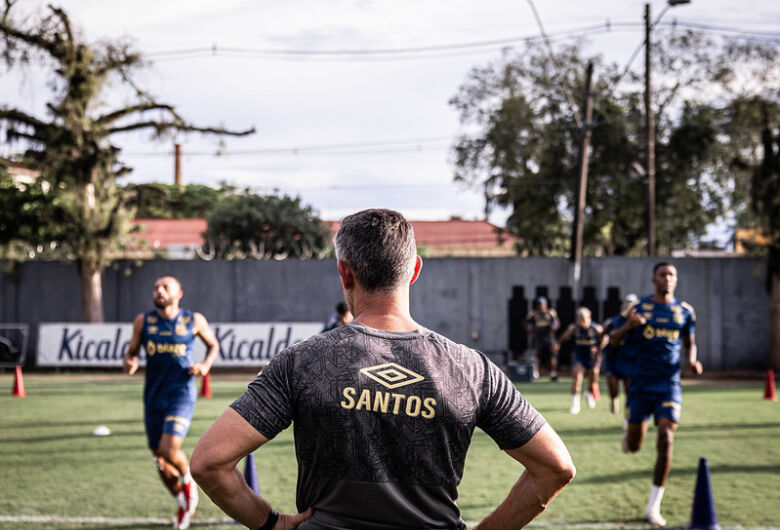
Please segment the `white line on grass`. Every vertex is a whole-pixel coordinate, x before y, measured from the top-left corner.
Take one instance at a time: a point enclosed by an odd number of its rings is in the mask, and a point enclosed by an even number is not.
[[[99,517],[74,517],[50,515],[49,516],[35,515],[0,515],[0,522],[19,523],[63,523],[86,524],[103,524],[127,526],[146,524],[161,524],[170,525],[173,518],[133,518]],[[227,518],[222,519],[199,519],[191,521],[193,526],[204,525],[232,524],[234,520]]]
[[[63,523],[86,524],[105,524],[127,526],[143,524],[162,524],[169,525],[173,518],[127,518],[105,517],[81,517],[30,515],[0,515],[0,522],[17,523]],[[636,530],[649,528],[647,524],[597,523],[593,522],[573,523],[562,522],[558,523],[533,522],[528,526],[540,528],[580,528]],[[201,526],[225,524],[231,524],[234,520],[227,518],[221,519],[198,519],[192,520],[192,526]],[[725,530],[780,530],[780,527],[721,526]],[[477,522],[467,522],[468,527],[476,526]]]

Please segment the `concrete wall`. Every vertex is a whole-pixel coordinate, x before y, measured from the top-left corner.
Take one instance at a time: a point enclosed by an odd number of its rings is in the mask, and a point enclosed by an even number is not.
[[[118,262],[104,271],[104,300],[106,321],[131,321],[136,314],[150,308],[153,280],[170,273],[180,278],[184,291],[183,306],[203,312],[211,322],[323,321],[342,297],[334,260],[310,261],[192,261]],[[553,305],[557,303],[561,287],[567,286],[572,267],[567,260],[556,258],[442,258],[425,260],[420,280],[412,287],[412,316],[420,323],[455,340],[487,352],[499,352],[509,349],[508,305],[515,287],[522,287],[528,300],[533,298],[539,287],[546,287]],[[764,261],[751,258],[688,258],[672,260],[679,270],[677,297],[694,305],[698,318],[696,338],[701,358],[707,369],[764,368],[769,345],[769,298],[764,289]],[[0,277],[0,322],[31,324],[32,334],[28,349],[28,358],[35,352],[35,333],[38,322],[79,321],[81,317],[80,298],[80,279],[75,265],[52,262],[32,262],[20,266],[13,274]],[[581,288],[593,287],[599,302],[605,301],[608,287],[619,287],[621,296],[629,292],[648,294],[652,288],[650,280],[655,259],[637,258],[590,258],[583,261]]]

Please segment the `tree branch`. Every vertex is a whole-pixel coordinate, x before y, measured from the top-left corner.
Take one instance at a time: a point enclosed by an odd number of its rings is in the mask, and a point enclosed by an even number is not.
[[[95,123],[99,125],[104,125],[112,123],[118,119],[136,112],[145,112],[151,110],[167,110],[175,115],[175,108],[171,105],[152,102],[147,102],[127,107],[101,116],[96,119]]]
[[[11,122],[20,123],[38,129],[48,127],[47,123],[41,121],[34,117],[27,114],[20,110],[14,108],[0,107],[0,120],[5,120]]]
[[[68,41],[72,46],[74,43],[73,35],[70,22],[68,15],[61,9],[50,4],[48,6],[54,14],[58,16],[64,27],[68,38]]]
[[[196,132],[216,134],[220,135],[243,136],[249,135],[255,133],[255,127],[242,131],[231,131],[223,128],[199,127],[185,123],[150,121],[146,121],[107,129],[107,134],[111,134],[136,130],[153,128],[159,134],[167,130],[175,130],[185,132]]]
[[[14,38],[22,41],[30,45],[46,51],[55,58],[59,59],[62,55],[58,45],[52,40],[48,40],[39,34],[34,34],[22,31],[13,26],[8,23],[7,18],[11,6],[7,1],[4,15],[0,21],[0,33],[2,33],[8,38]]]

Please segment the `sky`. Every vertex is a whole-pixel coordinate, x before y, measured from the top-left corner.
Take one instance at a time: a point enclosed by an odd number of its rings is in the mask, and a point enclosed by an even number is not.
[[[286,2],[249,0],[63,0],[58,2],[90,41],[128,37],[152,62],[135,79],[162,102],[172,103],[187,120],[201,126],[221,126],[238,130],[255,127],[254,136],[218,138],[192,134],[156,141],[147,134],[115,135],[114,142],[123,149],[121,160],[135,170],[124,182],[173,182],[173,143],[182,143],[184,182],[214,185],[222,181],[263,192],[274,191],[299,196],[325,219],[336,219],[364,207],[385,207],[399,210],[412,219],[484,218],[484,201],[479,191],[454,181],[451,147],[460,129],[456,112],[448,103],[471,69],[498,59],[505,45],[523,46],[521,41],[464,48],[448,46],[516,39],[539,34],[539,28],[528,0],[385,0],[290,0]],[[536,7],[545,29],[550,34],[611,22],[613,30],[590,33],[586,51],[624,65],[643,38],[644,2],[633,0],[537,0]],[[689,4],[670,8],[663,20],[733,27],[751,31],[776,32],[780,21],[780,4],[776,1],[694,0]],[[6,103],[40,115],[50,93],[44,69],[33,65],[25,73],[0,76],[0,90]],[[46,2],[21,0],[16,8],[27,13],[45,9]],[[507,211],[493,211],[489,220],[503,225]],[[654,17],[664,9],[666,1],[652,1]],[[401,50],[443,47],[434,51],[397,52]],[[109,103],[130,103],[129,97],[112,98]],[[632,67],[643,69],[642,53]],[[2,155],[14,150],[2,145]]]

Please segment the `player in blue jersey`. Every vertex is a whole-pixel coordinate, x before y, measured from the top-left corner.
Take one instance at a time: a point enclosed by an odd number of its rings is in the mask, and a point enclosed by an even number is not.
[[[594,390],[598,382],[601,349],[605,344],[605,337],[601,325],[592,322],[591,311],[585,307],[579,307],[576,311],[576,323],[570,324],[552,348],[555,353],[559,351],[561,344],[569,340],[575,340],[574,361],[572,371],[573,376],[572,389],[572,404],[570,410],[571,415],[580,413],[581,390],[584,374],[588,376],[588,390],[586,394],[589,408],[595,408],[595,401]]]
[[[167,276],[157,280],[154,287],[153,300],[156,309],[138,315],[134,320],[132,337],[123,360],[123,370],[131,375],[138,370],[138,354],[142,344],[146,352],[146,376],[144,390],[144,414],[147,439],[162,481],[176,500],[178,508],[174,527],[178,529],[188,528],[198,500],[197,486],[192,480],[187,457],[181,447],[190,425],[196,399],[194,376],[203,376],[208,373],[219,352],[219,344],[204,315],[178,307],[183,293],[178,279]],[[194,339],[197,335],[207,346],[206,358],[201,362],[194,362],[192,352]]]
[[[610,399],[610,410],[614,415],[619,409],[620,382],[623,381],[624,391],[627,394],[633,360],[633,356],[629,351],[632,347],[623,341],[618,345],[614,346],[608,343],[603,349],[604,368]],[[604,334],[607,335],[624,324],[626,319],[625,315],[638,301],[638,297],[632,293],[624,298],[619,314],[608,319],[603,323]]]
[[[656,293],[640,299],[638,303],[626,316],[626,322],[612,333],[610,341],[616,346],[621,340],[632,341],[636,346],[636,358],[629,388],[627,404],[627,429],[623,439],[623,449],[627,452],[637,452],[641,447],[648,428],[650,416],[654,416],[657,429],[657,453],[650,496],[645,512],[646,517],[651,524],[663,527],[666,523],[660,512],[660,506],[666,480],[670,470],[674,436],[680,417],[682,398],[680,381],[681,361],[681,351],[684,346],[687,351],[687,364],[696,375],[702,374],[702,364],[697,359],[697,350],[695,342],[695,313],[692,306],[675,298],[674,293],[677,283],[677,270],[671,263],[662,262],[655,265],[652,278]]]

